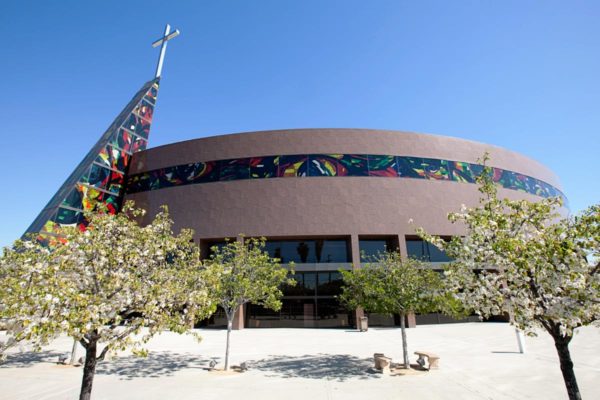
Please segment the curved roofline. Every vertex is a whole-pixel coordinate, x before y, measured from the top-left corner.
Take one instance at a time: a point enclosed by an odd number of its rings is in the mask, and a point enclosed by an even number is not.
[[[318,128],[286,128],[237,132],[219,134],[191,139],[150,147],[142,152],[147,152],[156,149],[160,149],[182,144],[182,143],[198,141],[224,137],[261,133],[285,132],[296,131],[318,131],[322,130],[335,131],[347,131],[345,130],[360,131],[391,132],[395,133],[408,134],[433,137],[434,138],[448,138],[470,143],[481,145],[490,146],[503,151],[514,153],[527,158],[540,164],[546,167],[542,162],[530,156],[507,148],[499,145],[469,139],[465,139],[457,136],[411,131],[407,131],[390,129],[366,128],[352,128],[348,127],[344,128],[334,127],[335,128],[323,127]]]
[[[221,134],[185,140],[149,148],[134,155],[134,160],[151,160],[155,154],[161,154],[161,158],[167,153],[171,159],[177,158],[174,149],[179,155],[181,150],[188,155],[185,162],[191,161],[188,151],[192,148],[210,148],[221,145],[221,141],[233,143],[237,142],[236,138],[244,138],[244,142],[252,141],[254,136],[267,136],[276,137],[279,133],[293,137],[302,137],[303,132],[313,137],[316,132],[322,132],[327,137],[331,138],[346,133],[355,135],[368,137],[369,133],[378,134],[387,134],[417,143],[431,141],[434,147],[442,145],[445,155],[438,158],[473,162],[477,162],[486,151],[491,153],[491,160],[489,165],[509,170],[513,170],[539,178],[562,190],[562,185],[557,175],[548,167],[539,161],[533,158],[501,146],[453,136],[387,129],[361,128],[316,128],[302,128],[259,130]],[[544,171],[540,177],[534,172],[521,171],[501,161],[504,157],[496,157],[499,153],[513,158],[524,161],[536,170]],[[464,159],[458,156],[454,158],[449,155],[452,150],[452,143],[457,145],[457,150],[466,147],[472,147],[479,148],[478,154],[472,154],[471,159]],[[144,167],[138,163],[139,168],[134,167],[134,173],[149,169],[164,167],[163,163],[152,162],[152,168],[149,164]],[[414,154],[410,151],[400,153],[396,150],[395,155],[432,157],[427,150],[422,154]],[[250,155],[238,155],[241,148],[237,147],[232,156],[216,157],[220,159],[246,157]],[[292,145],[289,154],[296,154],[305,150],[300,151]],[[260,156],[269,155],[273,151],[269,150],[263,154],[253,154],[250,156]],[[365,151],[366,153],[375,154],[385,154],[372,151]],[[277,149],[278,153],[272,154],[288,154]],[[348,151],[340,149],[341,152],[348,153]],[[353,150],[357,155],[359,150]],[[354,143],[358,145],[360,141]]]

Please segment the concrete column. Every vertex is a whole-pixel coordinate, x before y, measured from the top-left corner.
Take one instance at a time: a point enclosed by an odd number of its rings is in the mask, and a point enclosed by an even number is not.
[[[411,312],[406,315],[406,327],[409,328],[414,328],[417,326],[416,321],[416,317],[415,313]]]
[[[404,235],[398,235],[398,246],[401,256],[402,259],[407,259],[408,257],[408,255],[406,243],[406,239]]]
[[[240,330],[244,329],[245,313],[245,311],[246,305],[242,305],[235,314],[233,320],[233,324],[232,329],[235,330]]]
[[[359,240],[358,235],[351,235],[351,259],[353,266],[352,264],[353,269],[361,268],[360,255]]]
[[[361,268],[360,255],[359,240],[358,235],[351,235],[351,254],[352,268],[357,269]],[[354,317],[355,323],[353,327],[358,328],[359,319],[364,316],[364,310],[359,306],[354,312]]]

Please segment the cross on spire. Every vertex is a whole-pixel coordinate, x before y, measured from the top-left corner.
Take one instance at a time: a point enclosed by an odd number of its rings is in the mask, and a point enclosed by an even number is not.
[[[155,78],[161,77],[162,68],[167,46],[168,41],[174,38],[180,34],[179,30],[174,30],[171,34],[170,31],[171,26],[168,23],[165,28],[164,36],[151,44],[155,48],[162,44],[161,48],[158,62],[156,71]]]

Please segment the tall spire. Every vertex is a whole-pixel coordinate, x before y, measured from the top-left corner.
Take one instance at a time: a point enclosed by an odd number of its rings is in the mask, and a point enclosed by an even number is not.
[[[37,239],[50,245],[62,240],[61,229],[66,226],[76,226],[84,230],[87,223],[83,212],[95,210],[100,203],[111,214],[119,211],[124,192],[127,171],[133,153],[146,149],[156,101],[165,53],[168,41],[179,35],[179,31],[170,32],[170,27],[167,23],[164,36],[152,44],[153,48],[162,45],[156,71],[155,78],[143,85],[74,170],[25,232],[24,237],[36,234]]]
[[[163,63],[167,47],[168,41],[176,37],[181,33],[176,29],[174,32],[170,33],[171,26],[167,23],[163,37],[159,39],[152,43],[152,47],[157,47],[161,44],[161,48],[157,65],[155,76],[155,78],[159,78],[161,76]]]

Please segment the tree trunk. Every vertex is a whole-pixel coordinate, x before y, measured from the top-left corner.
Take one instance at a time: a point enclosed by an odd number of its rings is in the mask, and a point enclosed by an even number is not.
[[[576,379],[573,367],[574,367],[568,346],[573,336],[565,337],[558,335],[553,335],[555,346],[559,356],[560,366],[568,394],[570,400],[581,400],[581,396]]]
[[[86,354],[83,372],[83,376],[81,390],[79,400],[90,400],[91,396],[92,387],[96,366],[97,359],[96,357],[97,343],[97,339],[93,339],[95,340],[90,340],[86,348]]]
[[[400,322],[402,338],[403,355],[404,363],[404,368],[408,369],[410,366],[408,354],[407,344],[405,320],[406,316],[403,312],[400,315]]]
[[[230,336],[232,328],[233,316],[236,313],[231,313],[231,315],[227,313],[227,320],[228,318],[227,327],[227,333],[226,346],[225,363],[224,370],[227,371],[229,370],[229,360],[230,340]]]

